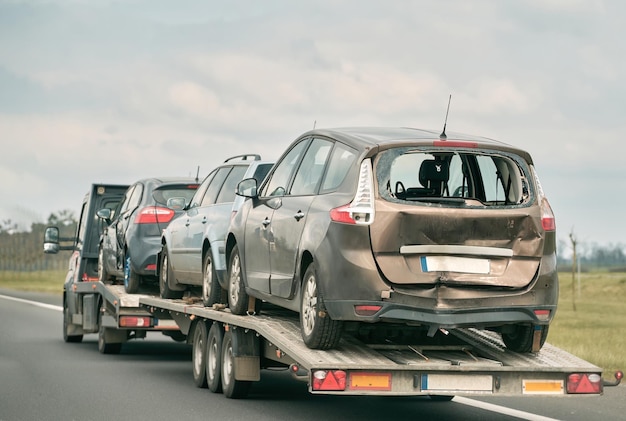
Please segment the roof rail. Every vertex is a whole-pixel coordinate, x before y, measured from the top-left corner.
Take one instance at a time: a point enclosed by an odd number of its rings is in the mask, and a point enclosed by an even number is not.
[[[241,160],[248,160],[248,157],[253,157],[255,161],[261,160],[261,156],[257,154],[240,154],[242,155],[237,155],[229,158],[224,161],[224,162],[228,162],[237,158],[241,158]]]

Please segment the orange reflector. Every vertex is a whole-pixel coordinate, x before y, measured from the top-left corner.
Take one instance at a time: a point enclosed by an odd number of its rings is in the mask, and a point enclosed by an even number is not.
[[[567,383],[567,392],[571,394],[598,394],[602,392],[602,380],[600,375],[595,373],[573,373],[568,376]]]
[[[152,327],[152,318],[150,317],[123,316],[122,316],[120,316],[119,323],[120,327]]]
[[[355,390],[368,390],[391,391],[391,373],[363,373],[351,373],[350,380],[350,389]]]
[[[355,305],[355,312],[357,315],[364,316],[370,316],[375,314],[383,307],[379,305]]]
[[[564,394],[564,386],[562,380],[536,380],[523,380],[523,394]]]
[[[342,391],[346,389],[346,372],[342,370],[318,370],[313,373],[312,389],[320,391]]]

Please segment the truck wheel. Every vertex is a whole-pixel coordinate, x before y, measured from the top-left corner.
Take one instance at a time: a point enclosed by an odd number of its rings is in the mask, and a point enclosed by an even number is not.
[[[169,264],[169,262],[167,246],[164,245],[162,249],[161,256],[161,260],[159,278],[160,294],[161,298],[170,299],[178,299],[183,297],[184,291],[177,291],[170,289],[170,280],[173,280],[173,272]]]
[[[206,370],[207,384],[210,391],[214,393],[222,393],[221,374],[221,357],[222,341],[224,333],[220,324],[216,322],[211,325],[208,335],[206,350]]]
[[[507,348],[510,350],[521,353],[528,353],[532,351],[532,347],[535,328],[535,325],[525,324],[514,325],[514,329],[512,332],[502,333],[502,339]],[[544,344],[547,337],[549,326],[543,324],[541,327],[540,349]]]
[[[221,379],[223,394],[228,398],[236,399],[245,397],[248,393],[251,386],[251,382],[238,380],[235,379],[235,361],[233,347],[232,333],[229,331],[224,333],[221,355],[221,361],[222,365],[221,370]]]
[[[100,310],[98,320],[99,329],[98,336],[98,349],[100,353],[105,354],[119,354],[122,347],[122,343],[111,343],[107,342],[106,337],[106,332],[109,328],[104,327],[102,321],[102,312]]]
[[[63,336],[64,342],[69,343],[77,343],[81,342],[83,338],[83,334],[75,335],[69,335],[68,333],[70,326],[71,315],[69,309],[67,302],[67,297],[65,297],[63,303],[64,308],[63,315]]]
[[[207,329],[206,324],[202,319],[196,323],[194,331],[192,350],[192,362],[194,383],[200,388],[207,388],[206,363],[206,354],[205,350],[207,338]]]
[[[307,268],[305,274],[302,288],[300,314],[300,321],[302,337],[306,345],[312,349],[331,349],[337,346],[341,338],[343,323],[339,321],[332,320],[325,311],[322,294],[318,286],[315,264],[311,263]]]
[[[217,279],[210,248],[206,253],[203,259],[203,270],[202,293],[202,299],[204,307],[211,307],[214,303],[219,303],[222,295],[222,289]]]
[[[125,257],[124,266],[124,283],[125,289],[127,293],[137,293],[141,282],[141,277],[132,268],[130,255],[127,250]]]
[[[104,253],[102,245],[100,245],[98,255],[98,281],[105,283],[110,280],[110,276],[106,269],[104,262]]]
[[[240,257],[237,244],[235,245],[230,256],[228,290],[228,303],[232,314],[243,315],[247,314],[250,298],[246,292],[243,277]],[[261,301],[255,298],[254,313],[259,314],[261,307]]]

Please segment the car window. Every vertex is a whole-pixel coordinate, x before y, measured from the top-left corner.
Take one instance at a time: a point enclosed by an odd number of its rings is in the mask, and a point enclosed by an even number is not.
[[[323,175],[326,162],[333,145],[332,142],[322,139],[314,139],[311,143],[304,156],[296,173],[293,184],[290,191],[290,195],[308,195],[316,193],[320,181]]]
[[[133,210],[140,204],[144,188],[143,184],[138,183],[133,191],[133,192],[129,199],[128,204],[127,210]]]
[[[261,185],[265,178],[269,172],[273,165],[274,164],[259,164],[256,168],[252,177],[253,178],[257,181],[257,185]]]
[[[214,204],[215,203],[220,190],[225,180],[232,168],[231,166],[228,166],[217,169],[215,176],[212,179],[205,194],[201,204],[202,207]]]
[[[527,178],[521,158],[516,158],[505,154],[481,152],[424,151],[406,148],[397,148],[382,152],[376,163],[376,176],[381,194],[385,198],[414,201],[427,197],[459,197],[475,199],[486,205],[512,205],[521,204],[528,196]]]
[[[332,152],[321,190],[325,192],[333,190],[337,188],[342,183],[350,169],[354,164],[357,155],[355,150],[337,141]]]
[[[213,171],[207,176],[205,178],[200,186],[196,191],[190,202],[189,208],[200,206],[201,203],[209,185],[209,184],[217,171]]]
[[[226,178],[221,189],[220,190],[217,198],[216,203],[224,203],[233,202],[235,198],[235,191],[237,184],[242,180],[245,173],[247,169],[247,166],[242,165],[234,166]]]
[[[287,190],[289,181],[298,162],[305,148],[309,142],[308,138],[296,144],[275,167],[274,171],[273,171],[262,190],[261,196],[281,196],[285,194]]]
[[[153,198],[157,204],[166,205],[171,198],[184,198],[186,203],[190,203],[197,189],[198,185],[194,183],[187,183],[183,184],[170,184],[156,188],[152,194]]]
[[[130,203],[130,199],[137,185],[133,185],[127,190],[121,203],[120,204],[119,208],[119,212],[116,212],[117,216],[118,216],[126,211],[129,207]]]

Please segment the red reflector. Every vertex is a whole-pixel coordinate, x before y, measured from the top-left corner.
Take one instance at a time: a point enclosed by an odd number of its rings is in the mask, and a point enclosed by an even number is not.
[[[145,268],[145,270],[150,271],[156,271],[156,264],[148,264]]]
[[[83,273],[81,279],[81,281],[86,282],[96,282],[98,281],[98,277],[89,277],[87,273]]]
[[[538,319],[543,320],[548,320],[550,315],[550,310],[546,310],[540,309],[542,310],[534,310],[534,314],[536,315]]]
[[[568,376],[567,385],[567,393],[574,394],[598,394],[602,392],[602,380],[600,375],[595,373],[573,373]]]
[[[370,316],[375,314],[383,307],[379,305],[355,305],[355,312],[357,315],[364,316]]]
[[[434,141],[433,142],[433,146],[454,147],[456,147],[477,148],[478,146],[477,142],[452,140],[453,141],[447,140],[436,140]]]
[[[122,316],[120,316],[119,323],[120,327],[152,327],[152,318],[150,317],[123,316]]]
[[[140,210],[135,219],[135,223],[138,224],[164,223],[168,223],[174,218],[175,212],[168,208],[154,206],[150,206],[144,208]]]
[[[328,391],[343,391],[346,387],[346,372],[342,370],[318,370],[313,373],[313,379],[312,388],[313,390]]]

